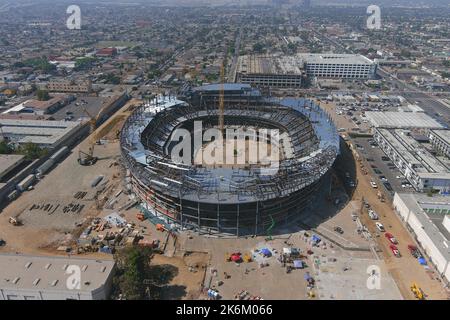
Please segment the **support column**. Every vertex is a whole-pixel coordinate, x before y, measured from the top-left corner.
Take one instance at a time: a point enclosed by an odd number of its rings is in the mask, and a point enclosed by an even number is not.
[[[197,202],[198,206],[198,232],[200,236],[201,217],[200,219],[200,202]]]
[[[237,205],[237,219],[236,230],[237,238],[239,238],[239,209],[240,211],[239,206],[239,202]]]
[[[259,208],[259,201],[257,201],[256,206],[256,215],[255,230],[255,235],[259,234],[258,233],[258,224]]]

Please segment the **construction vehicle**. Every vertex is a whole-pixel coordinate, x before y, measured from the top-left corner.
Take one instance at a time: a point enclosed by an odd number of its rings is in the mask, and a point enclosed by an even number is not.
[[[156,230],[162,232],[163,232],[167,231],[165,227],[161,224],[156,224]]]
[[[9,218],[9,223],[13,225],[14,226],[20,226],[22,224],[20,220],[18,218],[10,217]]]
[[[95,117],[88,112],[86,108],[83,108],[84,113],[90,118],[89,123],[90,128],[89,131],[89,146],[87,152],[80,150],[79,151],[78,163],[83,166],[89,166],[93,165],[98,161],[98,157],[94,157],[94,150],[95,144],[99,142],[99,139],[94,136],[94,132],[97,128],[97,124],[101,116],[108,105],[103,106]]]
[[[415,283],[414,282],[411,286],[411,290],[416,298],[419,300],[424,300],[425,298],[424,294],[421,288]]]
[[[142,213],[138,213],[136,216],[136,218],[140,221],[144,221],[146,219],[144,214]]]

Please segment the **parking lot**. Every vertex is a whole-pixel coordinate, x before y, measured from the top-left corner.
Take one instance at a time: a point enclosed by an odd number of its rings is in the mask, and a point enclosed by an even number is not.
[[[393,196],[395,192],[412,192],[415,190],[411,187],[405,187],[401,184],[408,181],[406,179],[391,161],[387,159],[384,153],[378,146],[372,146],[370,143],[371,138],[353,138],[357,150],[364,158],[367,162],[371,175],[378,186],[382,188],[388,195]],[[382,181],[381,177],[385,177],[385,181]],[[391,188],[388,188],[390,184]]]

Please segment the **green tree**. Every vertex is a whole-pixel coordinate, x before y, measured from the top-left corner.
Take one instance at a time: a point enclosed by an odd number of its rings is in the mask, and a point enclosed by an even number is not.
[[[6,141],[2,140],[4,141],[0,141],[0,154],[9,154],[13,153],[14,150]]]
[[[48,151],[45,149],[40,148],[38,145],[31,142],[29,142],[20,146],[18,150],[17,149],[18,153],[24,155],[26,160],[33,160],[38,159],[47,155]]]
[[[37,93],[37,97],[39,101],[46,101],[50,99],[49,93],[45,90],[38,90]]]
[[[253,45],[253,51],[256,53],[262,53],[265,51],[265,47],[264,44],[258,42]]]
[[[127,247],[120,250],[115,254],[115,258],[117,265],[117,272],[113,282],[114,282],[114,290],[116,294],[121,293],[128,300],[141,300],[146,298],[146,287],[145,280],[148,279],[150,272],[150,262],[153,256],[153,251],[149,248]]]

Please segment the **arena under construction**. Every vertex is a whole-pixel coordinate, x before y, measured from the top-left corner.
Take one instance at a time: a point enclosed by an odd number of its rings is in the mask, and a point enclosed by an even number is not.
[[[178,97],[160,96],[136,109],[126,122],[121,133],[121,151],[127,171],[127,185],[140,203],[143,210],[151,220],[164,224],[168,227],[195,230],[201,234],[246,236],[247,235],[270,234],[273,228],[295,220],[299,213],[309,206],[339,153],[339,137],[336,129],[328,114],[310,100],[289,98],[283,99],[262,96],[258,90],[243,84],[212,85],[187,89]],[[218,165],[209,165],[195,161],[188,163],[174,159],[173,152],[180,140],[173,138],[174,133],[181,129],[195,137],[200,132],[202,137],[207,130],[219,127],[221,114],[227,134],[224,140],[233,145],[234,156],[242,152],[255,153],[248,146],[249,141],[272,145],[279,155],[276,165],[265,166],[261,161]],[[205,143],[213,141],[207,139],[183,151],[184,158],[195,159],[199,151],[208,147]],[[276,141],[266,135],[261,135],[259,130],[277,130],[280,138]],[[235,128],[244,128],[240,133],[246,137],[229,136],[228,132],[237,132]],[[235,145],[240,138],[246,142],[246,149],[238,149]],[[221,99],[224,106],[222,115],[219,105]],[[199,130],[195,123],[199,121],[203,124]]]

